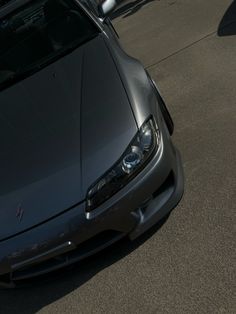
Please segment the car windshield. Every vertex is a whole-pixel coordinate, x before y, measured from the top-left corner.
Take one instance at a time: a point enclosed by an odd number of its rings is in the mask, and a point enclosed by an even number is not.
[[[4,17],[0,18],[0,86],[1,88],[12,84],[23,77],[31,74],[58,59],[97,35],[99,31],[95,25],[74,0],[33,0]]]

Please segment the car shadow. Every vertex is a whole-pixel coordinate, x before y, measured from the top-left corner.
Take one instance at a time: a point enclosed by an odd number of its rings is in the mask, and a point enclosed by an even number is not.
[[[236,35],[236,0],[234,0],[224,15],[219,25],[218,30],[218,36],[229,36]]]
[[[113,12],[110,16],[111,19],[114,19],[121,16],[124,18],[128,17],[134,14],[139,11],[142,7],[149,3],[158,0],[137,0],[130,2],[126,3],[123,5],[118,7],[118,9]]]
[[[67,268],[41,278],[37,278],[21,287],[10,290],[0,290],[0,313],[9,314],[17,313],[26,314],[32,314],[37,312],[46,306],[62,298],[81,286],[101,271],[125,257],[135,250],[151,237],[164,225],[168,218],[167,216],[165,218],[139,238],[132,242],[125,238],[117,243],[92,257],[88,258],[81,262]],[[79,303],[78,305],[78,312],[79,310]]]

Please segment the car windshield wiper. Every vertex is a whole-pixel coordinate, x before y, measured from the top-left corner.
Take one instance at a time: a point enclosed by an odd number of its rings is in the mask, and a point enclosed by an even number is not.
[[[8,83],[15,79],[16,76],[16,72],[5,70],[0,70],[0,88],[3,85]]]
[[[44,67],[52,63],[76,49],[94,38],[99,34],[97,33],[95,33],[88,36],[81,40],[82,39],[73,42],[65,47],[52,54],[48,56],[47,56],[39,61],[32,67],[32,64],[31,67],[37,70],[39,70]]]
[[[0,8],[6,5],[10,2],[12,2],[12,0],[0,0]]]
[[[96,37],[99,33],[95,33],[90,36],[88,36],[82,40],[81,39],[74,42],[59,50],[57,51],[59,52],[54,52],[50,55],[45,57],[34,63],[22,69],[18,69],[17,71],[10,71],[6,70],[2,71],[0,69],[0,90],[1,90],[8,87],[26,77],[38,71],[59,59],[68,54],[82,45]]]

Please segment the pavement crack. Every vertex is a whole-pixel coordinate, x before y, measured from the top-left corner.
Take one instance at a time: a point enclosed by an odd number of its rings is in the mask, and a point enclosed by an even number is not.
[[[217,32],[218,31],[214,31],[197,40],[180,49],[167,56],[152,64],[145,67],[147,69],[149,69],[155,66],[168,59],[169,58],[170,58],[184,51],[189,48],[190,48],[196,44],[209,37],[211,37],[211,36],[216,34]]]

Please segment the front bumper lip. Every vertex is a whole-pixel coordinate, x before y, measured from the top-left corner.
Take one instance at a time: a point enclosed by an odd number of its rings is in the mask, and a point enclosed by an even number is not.
[[[94,211],[93,215],[86,217],[85,208],[85,203],[78,205],[62,215],[52,220],[29,231],[8,240],[0,243],[0,281],[3,274],[10,274],[10,279],[14,281],[23,278],[19,275],[19,271],[58,256],[66,256],[71,253],[72,258],[66,258],[63,262],[47,268],[38,272],[30,273],[25,272],[24,278],[36,276],[64,266],[89,256],[127,235],[133,240],[144,232],[170,212],[181,199],[183,192],[183,174],[180,157],[178,151],[174,148],[164,123],[162,122],[161,130],[162,134],[162,147],[156,154],[143,171],[138,174],[128,185]],[[83,248],[80,252],[80,246],[106,231],[112,231],[116,232],[113,236],[89,248]],[[170,175],[172,179],[171,184],[163,190],[159,190]],[[72,254],[74,250],[77,254]]]
[[[48,251],[42,253],[26,260],[24,260],[18,263],[12,265],[12,271],[15,271],[31,265],[36,263],[40,263],[51,258],[64,254],[76,248],[75,244],[70,241],[68,241]]]

